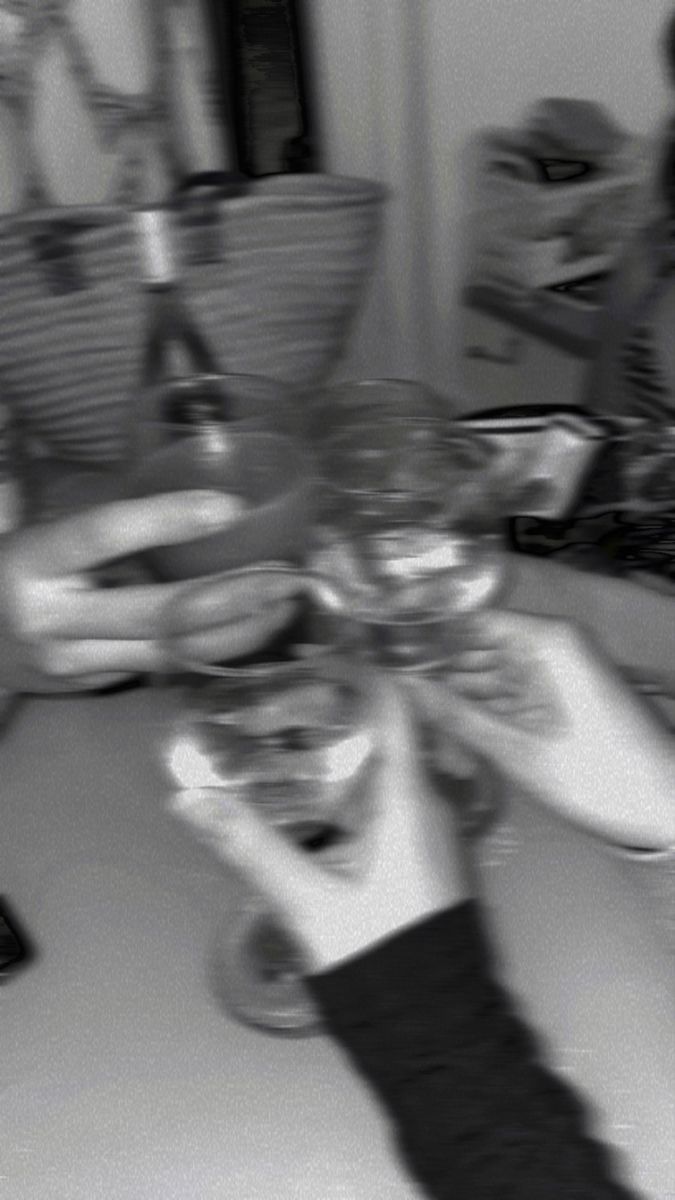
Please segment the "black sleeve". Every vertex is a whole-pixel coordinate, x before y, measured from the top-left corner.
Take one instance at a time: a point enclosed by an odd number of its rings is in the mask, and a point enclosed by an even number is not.
[[[401,1152],[412,1175],[438,1200],[635,1200],[635,1195],[617,1183],[608,1154],[586,1131],[583,1107],[571,1090],[540,1063],[536,1042],[494,977],[491,956],[476,904],[467,902],[406,930],[357,959],[307,981],[331,1033],[339,1040],[356,1067],[378,1094],[393,1121]]]

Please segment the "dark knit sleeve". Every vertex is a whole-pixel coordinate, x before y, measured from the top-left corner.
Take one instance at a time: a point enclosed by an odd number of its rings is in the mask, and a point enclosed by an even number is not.
[[[444,1200],[632,1200],[636,1196],[620,1185],[608,1153],[586,1130],[584,1109],[569,1087],[542,1064],[534,1036],[516,1014],[505,990],[496,982],[490,951],[477,907],[469,901],[406,930],[357,959],[307,981],[329,1029],[380,1098],[393,1121],[400,1149],[410,1172],[431,1196]]]

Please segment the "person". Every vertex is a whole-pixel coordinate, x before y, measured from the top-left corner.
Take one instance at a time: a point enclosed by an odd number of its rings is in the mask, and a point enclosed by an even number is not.
[[[423,680],[413,682],[416,698],[427,718],[439,722],[467,748],[477,752],[489,747],[489,757],[499,771],[537,801],[602,841],[638,877],[650,899],[656,923],[668,950],[675,950],[675,739],[660,714],[636,695],[590,633],[569,620],[504,611],[491,613],[482,624],[488,646],[471,654],[452,675],[451,686],[441,687]],[[526,663],[532,678],[524,711],[519,715],[505,690],[505,667],[495,648],[509,646],[508,661]],[[552,705],[557,710],[550,721],[547,707]]]
[[[162,669],[166,652],[161,636],[163,613],[181,584],[160,584],[146,580],[112,588],[104,585],[106,565],[140,554],[146,548],[189,540],[232,522],[240,515],[241,501],[217,492],[195,491],[108,503],[49,522],[32,524],[0,537],[0,687],[8,703],[13,695],[98,690],[117,685],[140,673]],[[241,587],[215,580],[213,588],[201,589],[199,600],[181,607],[184,627],[171,632],[184,638],[187,652],[218,654],[223,658],[242,656],[263,643],[289,620],[292,601],[285,593],[291,585],[279,579],[268,585],[267,605],[252,612],[250,593]]]
[[[666,724],[629,685],[592,637],[573,621],[509,611],[492,611],[481,618],[482,645],[457,656],[443,686],[421,679],[411,682],[423,711],[475,752],[484,747],[501,773],[554,809],[561,816],[614,845],[642,851],[663,852],[675,847],[675,743]]]
[[[583,1109],[573,1092],[544,1065],[536,1037],[522,1022],[500,983],[488,931],[477,900],[471,896],[456,835],[439,835],[440,801],[429,790],[417,762],[415,728],[418,717],[443,723],[463,747],[489,755],[498,769],[567,818],[605,838],[645,850],[675,846],[675,760],[672,744],[655,716],[633,696],[611,666],[570,623],[516,613],[492,613],[483,617],[484,645],[455,653],[443,684],[407,677],[404,683],[383,679],[381,720],[387,765],[386,798],[374,815],[359,868],[350,875],[333,873],[288,843],[255,812],[212,788],[177,792],[171,810],[268,901],[304,945],[312,969],[307,981],[328,1028],[389,1112],[408,1169],[432,1197],[566,1200],[628,1196],[605,1149],[589,1136]],[[513,688],[514,662],[530,666]]]
[[[178,795],[174,809],[275,903],[312,953],[314,972],[309,982],[329,1026],[380,1095],[397,1122],[401,1144],[411,1170],[433,1195],[529,1196],[627,1197],[603,1148],[587,1134],[583,1109],[572,1092],[544,1066],[535,1038],[518,1016],[499,980],[482,915],[468,889],[457,842],[438,835],[441,815],[416,766],[413,709],[398,690],[384,684],[382,724],[389,739],[388,761],[397,778],[397,803],[383,808],[375,823],[376,842],[359,880],[335,877],[304,859],[249,812],[231,805],[228,812],[213,792]],[[1,682],[8,692],[55,692],[108,688],[136,672],[163,668],[162,615],[177,586],[146,583],[110,589],[96,585],[96,570],[150,546],[186,539],[237,518],[237,501],[221,494],[195,492],[110,504],[5,536],[0,547]],[[532,701],[525,696],[525,732],[498,714],[502,698],[494,677],[495,647],[519,629],[520,651],[540,663],[547,644],[564,656],[569,651],[559,623],[501,614],[490,634],[496,645],[466,651],[450,663],[454,703],[444,691],[411,682],[416,710],[436,714],[469,748],[485,736],[483,721],[497,721],[509,735],[495,741],[495,757],[503,771],[529,783],[574,819],[600,824],[609,835],[625,833],[634,844],[666,843],[670,835],[661,800],[648,821],[628,800],[618,829],[606,795],[594,815],[555,785],[557,768],[584,743],[588,771],[593,733],[584,740],[583,723],[575,722],[533,761]],[[199,606],[183,605],[182,647],[199,656],[234,657],[259,647],[289,619],[292,601],[279,580],[252,612],[251,597],[218,579],[199,593]],[[663,736],[619,688],[600,687],[608,668],[589,665],[583,649],[576,673],[552,672],[553,697],[570,720],[579,689],[594,685],[596,732],[618,718],[620,735],[643,747],[631,782],[637,787],[641,762],[651,795],[663,799],[672,762]]]

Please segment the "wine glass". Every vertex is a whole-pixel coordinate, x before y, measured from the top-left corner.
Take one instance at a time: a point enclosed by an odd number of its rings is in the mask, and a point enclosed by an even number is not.
[[[389,378],[374,378],[332,384],[318,392],[308,404],[308,422],[311,439],[318,445],[325,445],[345,431],[365,423],[416,420],[448,420],[448,402],[426,385],[416,380]]]
[[[265,583],[283,577],[297,583],[297,598],[291,623],[257,654],[228,664],[185,658],[176,637],[184,605],[194,600],[199,588],[212,586],[212,582],[190,584],[168,607],[164,624],[165,641],[179,691],[178,712],[162,744],[162,764],[174,787],[213,787],[215,805],[230,797],[255,807],[264,819],[332,870],[352,868],[358,855],[378,753],[372,672],[361,652],[364,631],[346,615],[340,597],[327,581],[280,563],[266,563],[222,576],[250,582],[252,602],[264,593]],[[306,966],[302,948],[265,901],[242,884],[236,915],[229,913],[216,934],[211,956],[211,979],[219,997],[231,1012],[246,1022],[270,1029],[303,1032],[317,1026],[317,1016],[301,978]]]
[[[424,416],[386,423],[359,422],[343,428],[325,447],[322,457],[324,489],[323,518],[317,541],[316,566],[346,590],[353,615],[367,628],[380,660],[391,669],[443,678],[451,652],[480,643],[480,613],[498,601],[506,583],[508,561],[504,528],[504,493],[490,487],[491,450],[469,434],[460,434],[448,423]],[[496,785],[487,762],[468,764],[465,755],[449,753],[447,735],[427,722],[421,732],[427,766],[433,778],[456,800],[465,833],[476,837],[497,815]]]
[[[142,497],[185,490],[208,490],[226,493],[241,501],[241,512],[234,520],[211,532],[178,544],[153,546],[142,552],[142,558],[155,577],[167,581],[194,579],[277,558],[299,564],[305,560],[314,522],[316,486],[308,457],[299,442],[283,435],[248,430],[218,422],[191,428],[182,439],[168,442],[147,456],[130,476],[127,486],[129,496]]]

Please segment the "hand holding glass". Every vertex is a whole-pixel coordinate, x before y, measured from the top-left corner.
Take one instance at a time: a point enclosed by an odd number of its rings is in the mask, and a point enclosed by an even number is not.
[[[371,670],[359,654],[361,631],[345,614],[333,589],[323,581],[280,564],[266,564],[231,574],[232,580],[249,579],[252,597],[262,598],[275,580],[297,580],[297,604],[292,622],[264,650],[237,663],[219,664],[214,646],[204,658],[187,660],[172,631],[184,627],[180,605],[195,601],[195,589],[211,585],[188,584],[183,596],[166,614],[165,631],[168,654],[177,671],[180,693],[178,714],[162,748],[163,763],[175,788],[214,788],[214,822],[230,797],[253,806],[264,818],[333,869],[350,869],[358,853],[377,754]],[[237,918],[227,917],[212,956],[218,992],[230,1010],[248,1022],[280,1030],[305,1029],[316,1023],[315,1013],[301,982],[303,953],[260,899],[244,888]]]

